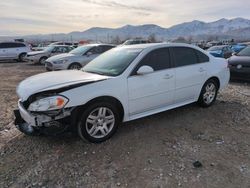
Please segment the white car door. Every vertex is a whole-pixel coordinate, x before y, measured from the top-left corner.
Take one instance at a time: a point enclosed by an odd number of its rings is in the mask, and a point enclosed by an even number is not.
[[[176,66],[175,70],[176,80],[176,85],[174,101],[177,104],[182,103],[186,103],[191,102],[197,99],[197,95],[198,97],[201,89],[206,80],[207,74],[207,67],[209,63],[209,59],[206,55],[199,51],[192,48],[186,47],[172,47],[171,52],[173,56],[175,66]]]
[[[173,103],[173,98],[175,86],[175,72],[173,68],[171,68],[171,63],[169,49],[167,48],[162,48],[160,49],[154,50],[147,54],[139,63],[128,78],[128,90],[129,110],[130,116],[138,114],[170,105]],[[138,69],[144,65],[152,67],[154,70],[154,72],[143,75],[138,75],[137,73]]]

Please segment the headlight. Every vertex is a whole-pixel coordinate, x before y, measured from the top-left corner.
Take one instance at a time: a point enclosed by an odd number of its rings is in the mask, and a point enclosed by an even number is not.
[[[40,99],[30,104],[30,105],[28,109],[30,111],[46,111],[57,110],[61,109],[67,104],[69,100],[65,97],[61,96],[51,96],[53,97],[48,97]]]
[[[52,63],[57,64],[63,64],[68,62],[67,58],[66,60],[61,60],[55,61]]]

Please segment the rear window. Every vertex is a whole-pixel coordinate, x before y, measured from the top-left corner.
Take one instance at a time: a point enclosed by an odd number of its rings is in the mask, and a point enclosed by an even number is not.
[[[199,63],[209,62],[209,57],[205,54],[197,50],[195,50],[196,54],[197,54]]]

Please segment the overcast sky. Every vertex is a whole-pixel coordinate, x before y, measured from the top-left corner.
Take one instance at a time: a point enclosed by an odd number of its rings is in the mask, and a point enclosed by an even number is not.
[[[144,24],[156,24],[165,27],[169,27],[173,25],[194,20],[199,20],[208,22],[223,18],[232,18],[239,17],[250,18],[250,13],[249,9],[250,5],[250,0],[165,0],[92,0],[0,0],[0,5],[1,9],[0,14],[0,35],[16,35],[54,33],[65,33],[73,31],[82,31],[92,27],[111,27],[113,28],[120,27],[127,24],[135,25]]]

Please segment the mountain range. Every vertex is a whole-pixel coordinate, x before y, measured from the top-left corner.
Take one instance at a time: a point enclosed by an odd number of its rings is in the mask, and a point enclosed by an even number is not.
[[[245,40],[250,39],[250,20],[242,18],[226,19],[225,18],[212,22],[206,22],[195,20],[191,22],[187,22],[173,26],[169,28],[164,28],[157,25],[151,24],[132,26],[134,25],[128,25],[118,28],[108,28],[94,27],[84,31],[75,31],[70,33],[64,34],[65,33],[53,34],[37,35],[19,36],[19,38],[23,38],[27,40],[53,40],[57,41],[84,40],[91,40],[98,41],[109,42],[113,40],[118,37],[122,40],[138,37],[144,38],[148,38],[150,35],[154,35],[157,40],[167,41],[175,39],[179,37],[183,37],[195,40],[199,40],[218,39],[228,39]],[[0,37],[0,40],[6,39],[6,37]]]

